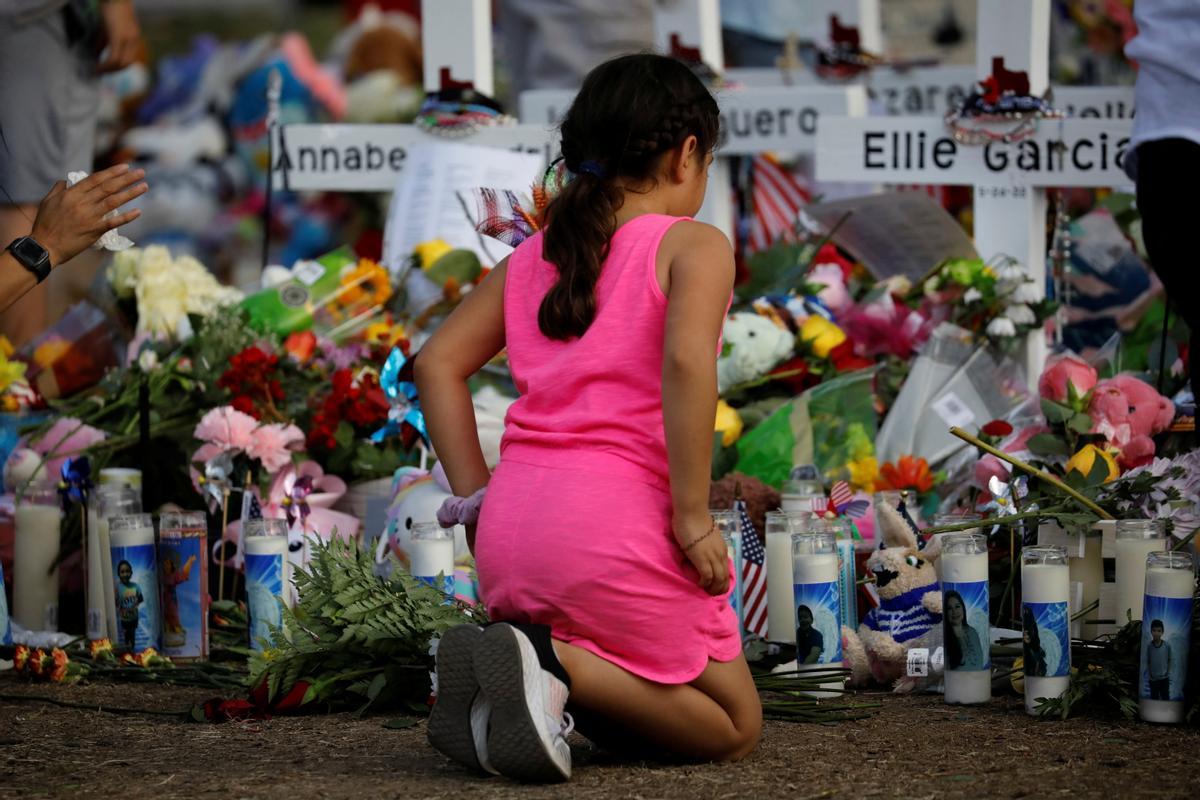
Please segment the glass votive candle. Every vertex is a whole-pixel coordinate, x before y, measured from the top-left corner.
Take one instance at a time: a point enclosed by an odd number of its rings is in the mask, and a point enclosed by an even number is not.
[[[89,639],[107,638],[115,644],[119,635],[115,602],[114,579],[110,555],[109,522],[111,517],[142,512],[140,491],[115,483],[101,484],[93,491],[88,504],[87,575],[87,605],[86,628]]]
[[[174,659],[185,660],[205,659],[208,654],[208,608],[207,515],[202,512],[167,512],[160,516],[158,557],[162,606],[162,641],[164,654]]]
[[[158,566],[155,553],[155,536],[152,516],[148,514],[127,514],[109,517],[110,560],[114,581],[115,608],[118,625],[118,640],[114,644],[129,652],[138,652],[146,648],[158,648],[161,623],[158,586]]]
[[[447,596],[454,596],[454,550],[455,542],[453,529],[444,529],[436,522],[417,522],[412,527],[409,547],[410,561],[410,573],[420,581],[436,588]]]
[[[1021,553],[1023,660],[1025,706],[1028,714],[1036,715],[1040,699],[1059,698],[1068,689],[1070,664],[1069,615],[1069,572],[1066,551],[1060,546],[1035,546],[1024,548]]]
[[[857,630],[858,626],[857,599],[857,576],[853,530],[850,520],[843,517],[825,518],[814,520],[814,530],[833,533],[838,560],[838,582],[840,606],[840,620],[842,625]]]
[[[976,532],[948,532],[942,535],[940,561],[942,570],[943,616],[945,657],[944,696],[946,703],[959,704],[987,703],[991,697],[990,614],[987,545],[986,535]]]
[[[1123,519],[1116,522],[1116,548],[1115,571],[1117,605],[1115,610],[1117,627],[1121,628],[1129,621],[1143,619],[1142,611],[1147,557],[1150,553],[1167,550],[1167,536],[1164,520],[1150,519]]]
[[[740,630],[744,630],[744,617],[742,583],[742,543],[738,513],[725,509],[710,509],[710,515],[716,530],[726,545],[727,553],[732,565],[732,582],[729,601],[738,619]]]
[[[15,506],[12,588],[13,594],[12,620],[26,629],[34,631],[56,631],[58,626],[58,599],[59,583],[58,570],[55,564],[60,548],[60,530],[62,514],[58,493],[51,487],[44,486],[30,490],[18,497]]]
[[[1153,552],[1147,555],[1139,677],[1140,716],[1143,720],[1160,723],[1178,723],[1184,720],[1184,690],[1187,673],[1195,583],[1194,565],[1191,554],[1176,552]]]
[[[768,641],[791,643],[795,641],[795,610],[792,603],[792,527],[788,514],[782,511],[768,511],[765,520],[766,561],[768,596]]]
[[[250,647],[259,651],[270,645],[271,629],[282,627],[282,605],[290,601],[288,562],[288,525],[283,519],[254,519],[246,522],[242,531],[242,538],[249,624]]]

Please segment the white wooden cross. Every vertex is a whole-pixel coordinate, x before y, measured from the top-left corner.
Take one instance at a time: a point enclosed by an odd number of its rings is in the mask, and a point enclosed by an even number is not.
[[[869,95],[872,113],[893,116],[942,115],[970,93],[977,77],[975,65],[951,65],[918,66],[902,69],[883,66],[869,70],[849,81],[865,86]],[[869,53],[886,54],[880,22],[879,0],[810,0],[795,7],[794,22],[786,32],[792,46],[798,41],[822,42],[828,39],[831,17],[836,15],[841,24],[858,28],[861,45]],[[1133,86],[1094,87],[1057,86],[1053,88],[1054,103],[1071,117],[1092,118],[1130,118],[1133,113]],[[776,69],[752,68],[732,68],[725,71],[726,78],[751,86],[822,85],[822,80],[811,70],[796,63]]]
[[[391,192],[406,162],[409,148],[419,143],[445,140],[414,125],[382,124],[300,124],[284,126],[276,136],[273,175],[275,188],[302,191]],[[475,89],[490,96],[494,91],[490,1],[486,0],[422,0],[422,41],[424,57],[424,84],[427,91],[438,91],[447,80],[471,84]],[[544,154],[548,162],[556,145],[554,135],[542,125],[501,125],[483,128],[456,141],[477,145]]]
[[[866,114],[867,100],[863,87],[763,87],[721,91],[717,94],[722,116],[723,140],[718,150],[718,156],[746,155],[772,151],[809,152],[815,147],[819,121],[828,115],[851,116]],[[721,42],[718,0],[659,0],[655,12],[656,43],[662,52],[671,52],[672,43],[698,49],[703,61],[718,71],[723,70],[724,58]],[[722,228],[732,240],[734,219],[730,197],[728,165],[723,158],[717,158],[710,171],[708,194],[698,218]],[[557,125],[575,96],[573,91],[556,89],[523,91],[519,99],[519,115],[523,122]]]
[[[825,119],[818,134],[817,177],[822,180],[859,181],[866,183],[906,183],[974,185],[976,250],[986,259],[1001,253],[1017,258],[1042,292],[1045,285],[1046,238],[1045,233],[1046,188],[1077,186],[1108,187],[1129,184],[1121,168],[1132,128],[1131,119],[1071,119],[1041,122],[1036,135],[1015,144],[995,142],[981,147],[958,144],[938,117]],[[1032,93],[1041,94],[1047,86],[1050,0],[979,0],[976,72],[982,78],[992,73],[992,56],[1003,56],[1006,69],[1028,72]],[[1028,381],[1035,385],[1045,361],[1045,337],[1039,333],[1030,337],[1024,362]]]

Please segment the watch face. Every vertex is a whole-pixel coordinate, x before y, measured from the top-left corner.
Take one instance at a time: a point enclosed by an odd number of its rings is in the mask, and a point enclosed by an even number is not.
[[[48,259],[47,251],[33,239],[29,237],[23,237],[12,243],[11,249],[15,257],[28,267],[32,269],[40,265],[43,261]]]

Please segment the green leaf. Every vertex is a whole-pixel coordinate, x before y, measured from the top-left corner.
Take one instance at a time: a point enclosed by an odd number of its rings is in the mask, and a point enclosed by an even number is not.
[[[1087,476],[1087,486],[1098,486],[1104,483],[1109,476],[1109,467],[1107,462],[1098,456],[1094,460],[1092,467]]]
[[[1041,409],[1048,422],[1052,424],[1061,423],[1065,423],[1075,415],[1075,410],[1069,406],[1047,399],[1041,399]]]
[[[1051,433],[1041,433],[1030,438],[1027,443],[1028,450],[1037,455],[1070,455],[1070,449],[1067,443]]]
[[[382,727],[391,730],[400,730],[414,727],[419,724],[421,720],[415,717],[399,717],[385,721]]]
[[[1089,433],[1092,427],[1092,421],[1088,414],[1080,412],[1071,417],[1067,424],[1068,428],[1078,433],[1083,434]]]

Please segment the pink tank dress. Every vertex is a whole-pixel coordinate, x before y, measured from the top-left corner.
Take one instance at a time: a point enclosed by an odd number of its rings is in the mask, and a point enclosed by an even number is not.
[[[597,315],[584,337],[565,342],[546,339],[536,324],[541,300],[557,279],[557,269],[543,258],[540,234],[521,244],[509,258],[504,293],[506,344],[511,371],[520,396],[508,412],[499,463],[491,479],[479,522],[475,549],[481,594],[493,619],[550,625],[554,637],[585,649],[645,679],[670,684],[691,682],[706,668],[709,660],[730,661],[742,651],[737,620],[726,595],[710,596],[697,584],[697,573],[674,540],[662,406],[661,377],[667,299],[657,281],[655,267],[657,248],[668,229],[682,218],[644,214],[617,229],[596,288]]]

